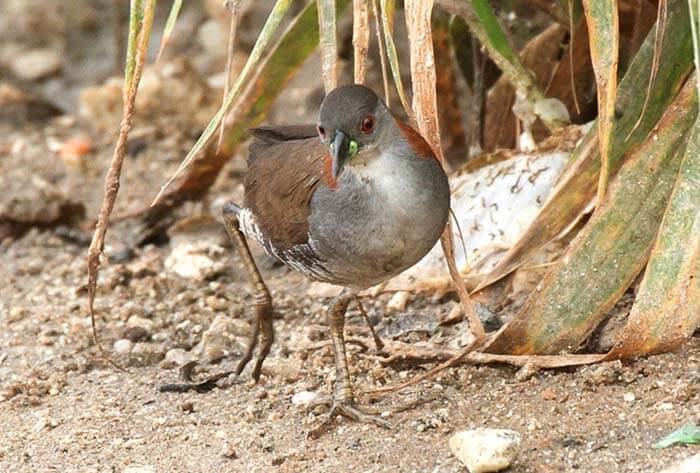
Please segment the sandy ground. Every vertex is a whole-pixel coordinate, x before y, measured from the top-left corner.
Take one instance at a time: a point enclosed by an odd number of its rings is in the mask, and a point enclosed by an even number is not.
[[[90,235],[88,220],[96,215],[119,116],[120,89],[103,89],[94,99],[93,119],[77,119],[78,97],[85,86],[103,81],[109,75],[112,33],[89,26],[100,25],[103,2],[81,1],[90,15],[65,17],[81,24],[91,40],[75,40],[84,45],[102,41],[85,56],[70,41],[63,46],[63,76],[38,82],[33,91],[60,98],[57,103],[70,115],[47,119],[24,113],[31,109],[46,114],[39,102],[12,109],[0,107],[0,214],[10,208],[18,214],[52,215],[58,203],[69,201],[84,207],[86,219],[32,229],[0,242],[0,472],[335,472],[466,472],[449,450],[448,439],[457,430],[483,426],[515,429],[523,436],[523,448],[511,472],[656,472],[699,451],[698,446],[655,450],[652,444],[685,423],[700,420],[700,339],[697,335],[678,352],[627,363],[615,363],[526,375],[509,366],[460,366],[443,372],[435,378],[375,400],[360,394],[360,401],[390,412],[391,431],[338,419],[319,435],[311,435],[324,414],[321,409],[310,412],[291,403],[293,395],[304,391],[327,395],[335,374],[324,313],[328,299],[317,295],[306,279],[261,257],[261,267],[275,298],[277,339],[258,385],[252,383],[246,370],[240,379],[225,379],[209,393],[160,393],[161,384],[182,382],[179,366],[194,359],[204,375],[235,367],[251,330],[247,301],[251,296],[240,262],[217,223],[207,223],[203,234],[194,223],[181,223],[182,232],[133,248],[140,226],[135,219],[116,224],[110,229],[96,303],[100,337],[109,354],[129,371],[123,373],[104,361],[93,343],[86,308],[86,256]],[[115,214],[145,206],[190,147],[211,111],[202,105],[176,106],[202,92],[184,69],[164,63],[173,81],[158,89],[158,77],[145,75],[141,107],[133,130]],[[363,304],[383,338],[420,346],[427,344],[455,349],[464,341],[464,325],[440,326],[435,322],[454,308],[455,295],[413,295],[404,309],[387,310],[390,295],[364,298]],[[386,363],[367,341],[367,328],[355,307],[348,314],[350,365],[358,392],[401,383],[431,368],[435,361]],[[272,112],[274,122],[308,120],[320,94],[317,63],[305,69]],[[176,213],[177,219],[214,214],[223,200],[235,196],[244,168],[242,155],[231,161],[204,202],[186,205]],[[210,263],[198,278],[182,278],[169,269],[178,243],[208,240],[202,253]],[[94,149],[77,160],[60,156],[61,144],[75,137],[88,140]],[[203,15],[186,13],[179,39],[190,44]],[[518,300],[509,306],[492,309],[505,321]],[[197,70],[207,70],[206,54],[198,55]],[[51,9],[53,4],[36,0],[31,7]],[[24,24],[5,15],[4,24]],[[108,100],[116,100],[111,108],[99,109]],[[30,18],[48,18],[41,9]]]
[[[239,380],[228,379],[210,393],[159,393],[158,385],[180,381],[177,364],[195,358],[208,373],[234,367],[251,329],[245,305],[250,295],[238,256],[224,245],[212,255],[216,264],[201,281],[181,278],[165,268],[174,243],[137,248],[133,254],[125,250],[136,224],[128,222],[116,225],[110,234],[97,303],[101,338],[113,357],[130,370],[124,374],[102,360],[91,340],[85,309],[85,254],[88,234],[79,228],[32,229],[17,240],[7,239],[0,248],[0,394],[0,472],[74,471],[123,472],[130,466],[142,466],[158,472],[239,471],[363,471],[452,472],[465,471],[449,451],[448,437],[457,430],[481,426],[512,428],[523,434],[523,450],[511,472],[651,472],[698,451],[696,446],[655,450],[652,443],[676,428],[700,417],[700,338],[694,337],[681,351],[625,364],[615,363],[518,377],[516,369],[504,366],[461,366],[401,392],[389,394],[375,401],[385,411],[413,403],[416,407],[389,416],[391,431],[338,419],[322,435],[309,435],[322,417],[320,410],[309,413],[290,402],[293,395],[304,390],[327,395],[334,374],[324,315],[326,299],[308,296],[309,283],[299,275],[262,258],[262,269],[273,291],[277,309],[277,341],[258,385],[251,384],[247,370]],[[448,345],[458,343],[462,325],[440,328],[433,320],[449,312],[455,303],[454,296],[415,295],[400,312],[387,312],[388,294],[363,301],[383,337],[411,343],[430,342]],[[110,158],[108,145],[94,153],[90,171],[79,180],[69,180],[60,163],[46,148],[46,133],[63,138],[77,128],[63,129],[42,128],[8,131],[8,142],[26,140],[21,154],[6,153],[0,162],[8,167],[37,165],[35,176],[54,174],[59,187],[71,184],[73,198],[83,199],[89,212],[94,212],[100,190],[98,169]],[[350,362],[358,391],[398,383],[421,373],[429,364],[403,363],[384,365],[372,346],[350,343]],[[156,143],[128,163],[120,209],[145,202],[167,171],[147,173],[162,143]],[[235,193],[237,163],[215,187],[210,202]],[[349,313],[348,334],[366,341],[366,327],[355,308]],[[207,204],[187,206],[180,214],[206,213]],[[221,229],[214,224],[212,232],[223,245]]]

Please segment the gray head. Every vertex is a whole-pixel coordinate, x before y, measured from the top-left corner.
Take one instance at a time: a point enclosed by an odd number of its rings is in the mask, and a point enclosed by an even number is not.
[[[359,85],[348,85],[339,87],[330,92],[324,99],[321,105],[319,116],[318,133],[321,140],[329,148],[332,158],[332,176],[335,180],[341,172],[345,163],[352,158],[361,150],[375,144],[378,137],[382,136],[381,131],[388,121],[392,119],[390,114],[384,113],[387,109],[385,105],[373,91],[366,87]]]

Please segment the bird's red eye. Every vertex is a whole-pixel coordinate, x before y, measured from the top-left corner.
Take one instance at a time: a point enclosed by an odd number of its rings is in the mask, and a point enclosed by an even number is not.
[[[325,138],[325,134],[326,132],[324,127],[320,125],[317,126],[317,131],[319,135],[321,138]]]
[[[374,127],[374,119],[371,115],[367,115],[369,116],[365,117],[362,123],[361,127],[361,131],[364,133],[370,133],[373,131]]]

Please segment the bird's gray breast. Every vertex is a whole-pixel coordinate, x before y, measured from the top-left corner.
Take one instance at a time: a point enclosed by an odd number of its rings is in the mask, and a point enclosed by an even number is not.
[[[359,288],[365,288],[386,280],[416,263],[432,248],[444,229],[449,209],[449,189],[446,176],[435,159],[420,160],[414,157],[383,156],[357,168],[351,167],[345,170],[336,189],[320,186],[312,198],[309,233],[310,243],[331,274],[334,283]]]

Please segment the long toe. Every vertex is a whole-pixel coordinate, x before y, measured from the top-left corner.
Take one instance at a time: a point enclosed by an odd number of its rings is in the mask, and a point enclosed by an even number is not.
[[[323,424],[329,423],[335,416],[340,415],[357,422],[366,423],[371,423],[387,429],[391,429],[391,424],[387,421],[379,416],[373,410],[366,408],[361,408],[352,401],[336,401],[332,405]]]

